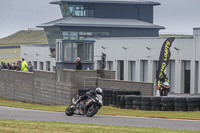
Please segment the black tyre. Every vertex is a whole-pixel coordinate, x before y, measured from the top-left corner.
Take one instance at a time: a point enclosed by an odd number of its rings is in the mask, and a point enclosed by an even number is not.
[[[162,110],[165,111],[174,111],[174,107],[162,107]]]
[[[142,101],[142,106],[151,106],[151,102]]]
[[[187,107],[175,107],[175,111],[187,111]]]
[[[125,96],[121,96],[120,108],[125,108]]]
[[[128,105],[133,105],[133,101],[125,101],[125,104]]]
[[[175,103],[174,106],[177,107],[187,107],[187,103],[185,102],[181,103]]]
[[[65,113],[67,116],[71,116],[74,115],[75,107],[75,105],[73,104],[71,104],[66,108]]]
[[[175,103],[179,103],[186,102],[186,97],[175,97],[174,100]]]
[[[141,109],[144,110],[151,110],[151,106],[141,106]]]
[[[126,101],[133,101],[134,96],[132,95],[126,95],[125,97]]]
[[[126,105],[125,108],[128,109],[133,109],[133,106],[131,105]]]
[[[200,107],[200,103],[199,102],[195,102],[193,103],[187,103],[187,106],[190,107]]]
[[[200,111],[200,107],[188,107],[188,109],[186,110],[191,111]]]
[[[133,105],[133,109],[136,110],[140,110],[141,108],[141,106]]]
[[[162,105],[164,107],[174,107],[174,102],[163,102]]]
[[[99,106],[95,104],[93,104],[88,107],[90,108],[88,108],[86,113],[87,117],[91,117],[95,115],[98,111],[99,110]]]
[[[142,105],[141,101],[133,101],[133,105],[140,106]]]
[[[141,95],[140,91],[127,91],[127,95]]]
[[[152,97],[151,100],[153,102],[160,102],[162,98],[163,97]]]
[[[194,102],[200,102],[200,97],[189,97],[187,99],[186,97],[186,101],[189,103]]]
[[[152,102],[151,105],[154,106],[162,106],[161,100],[160,102]]]
[[[154,111],[162,111],[162,106],[151,106],[151,110]]]
[[[174,97],[162,97],[161,101],[164,102],[174,102]]]
[[[151,101],[151,97],[149,96],[144,96],[143,98],[142,96],[142,101]]]
[[[142,101],[142,96],[134,96],[133,101]]]

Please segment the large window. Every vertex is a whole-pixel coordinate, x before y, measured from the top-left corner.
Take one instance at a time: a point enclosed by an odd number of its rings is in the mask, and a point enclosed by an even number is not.
[[[130,81],[135,81],[135,77],[136,73],[135,75],[136,71],[135,73],[136,67],[135,63],[136,65],[135,61],[129,61],[129,76],[128,74],[129,78]]]
[[[60,4],[60,7],[63,17],[71,16],[70,11],[67,4]]]
[[[81,40],[88,37],[108,37],[110,36],[110,32],[98,32],[84,31],[78,31],[80,32],[76,31],[64,31],[62,32],[63,38],[63,39],[70,40]]]
[[[78,40],[78,32],[70,31],[64,31],[62,32],[63,34],[63,39],[70,40]]]
[[[63,37],[62,38],[62,33],[59,31],[46,31],[46,35],[48,40],[48,42],[50,46],[51,47],[55,47],[56,41],[56,39],[62,39]]]
[[[107,61],[107,70],[113,70],[113,61]]]
[[[73,43],[73,50],[72,48],[73,52],[72,51],[73,54],[73,59],[71,60],[76,60],[77,54],[77,43]],[[80,44],[79,43],[79,45],[80,45]],[[81,45],[82,45],[82,44],[81,43]]]
[[[94,6],[79,5],[69,5],[70,15],[73,16],[83,16],[90,17],[94,17]]]
[[[64,61],[71,61],[71,50],[72,44],[70,43],[65,43],[64,46]]]
[[[40,70],[43,70],[43,62],[40,62]]]
[[[85,43],[85,60],[88,61],[92,61],[92,53],[93,49],[92,48],[92,44],[90,43]]]

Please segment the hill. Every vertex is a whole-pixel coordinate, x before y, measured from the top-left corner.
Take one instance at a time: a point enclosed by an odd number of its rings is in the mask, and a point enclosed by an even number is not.
[[[44,31],[42,30],[22,30],[20,31],[19,31],[7,37],[0,39],[0,45],[21,45],[26,44],[24,45],[31,44],[47,44],[48,42]]]

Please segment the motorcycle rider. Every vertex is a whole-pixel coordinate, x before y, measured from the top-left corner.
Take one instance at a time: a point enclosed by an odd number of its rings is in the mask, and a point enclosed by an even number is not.
[[[157,81],[157,83],[159,86],[165,82],[166,80],[169,84],[169,82],[168,78],[167,78],[165,73],[163,73],[163,75],[160,79],[160,76]]]
[[[87,93],[79,97],[79,99],[74,103],[76,104],[80,103],[82,105],[78,106],[80,107],[78,111],[80,114],[83,114],[83,110],[85,112],[86,105],[85,104],[86,101],[84,100],[87,100],[89,96],[95,96],[102,100],[102,94],[103,92],[101,88],[96,88],[94,92],[94,90],[90,90],[89,92],[85,92]]]
[[[163,92],[162,91],[163,88],[161,86],[163,83],[167,81],[169,84],[169,81],[165,73],[163,71],[161,79],[160,76],[158,80],[157,81],[158,86],[159,85],[160,94],[161,96]]]

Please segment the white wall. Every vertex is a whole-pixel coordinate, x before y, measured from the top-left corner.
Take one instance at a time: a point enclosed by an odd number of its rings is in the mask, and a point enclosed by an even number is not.
[[[113,70],[117,72],[117,61],[120,60],[124,60],[124,79],[128,81],[129,73],[128,62],[131,61],[136,61],[136,81],[140,81],[141,77],[141,71],[142,67],[140,62],[143,60],[148,60],[148,78],[147,82],[151,82],[155,80],[154,79],[155,75],[153,70],[155,66],[153,63],[154,61],[158,61],[160,53],[161,48],[164,42],[167,38],[158,37],[155,37],[151,38],[105,38],[95,39],[95,45],[94,43],[95,49],[94,51],[95,55],[95,61],[100,59],[101,58],[97,56],[100,56],[103,51],[107,56],[107,60],[112,61],[113,61]],[[181,37],[177,37],[173,43],[171,49],[170,48],[171,54],[171,60],[175,60],[175,93],[183,93],[183,79],[181,78],[183,75],[181,71],[182,66],[181,61],[191,61],[191,87],[190,93],[195,93],[195,89],[196,89],[193,83],[194,81],[195,83],[195,78],[193,78],[195,74],[194,68],[195,64],[195,60],[197,60],[195,57],[195,53],[196,49],[194,45],[200,45],[200,43],[199,42],[195,44],[194,38],[192,37],[186,37],[188,38]],[[180,50],[176,51],[174,47],[178,48]],[[199,60],[200,55],[198,52],[198,62]],[[102,49],[102,46],[106,48],[107,49]],[[150,50],[149,51],[146,47],[150,48]],[[195,40],[198,41],[199,38]]]
[[[46,61],[50,61],[50,71],[53,71],[53,67],[56,65],[55,58],[52,58],[48,55],[50,55],[50,50],[48,46],[28,45],[21,45],[21,58],[24,58],[27,62],[30,61],[32,62],[32,66],[33,64],[34,66],[33,61],[37,61],[37,68],[39,71],[40,67],[40,62],[43,62],[43,69],[46,70]]]

